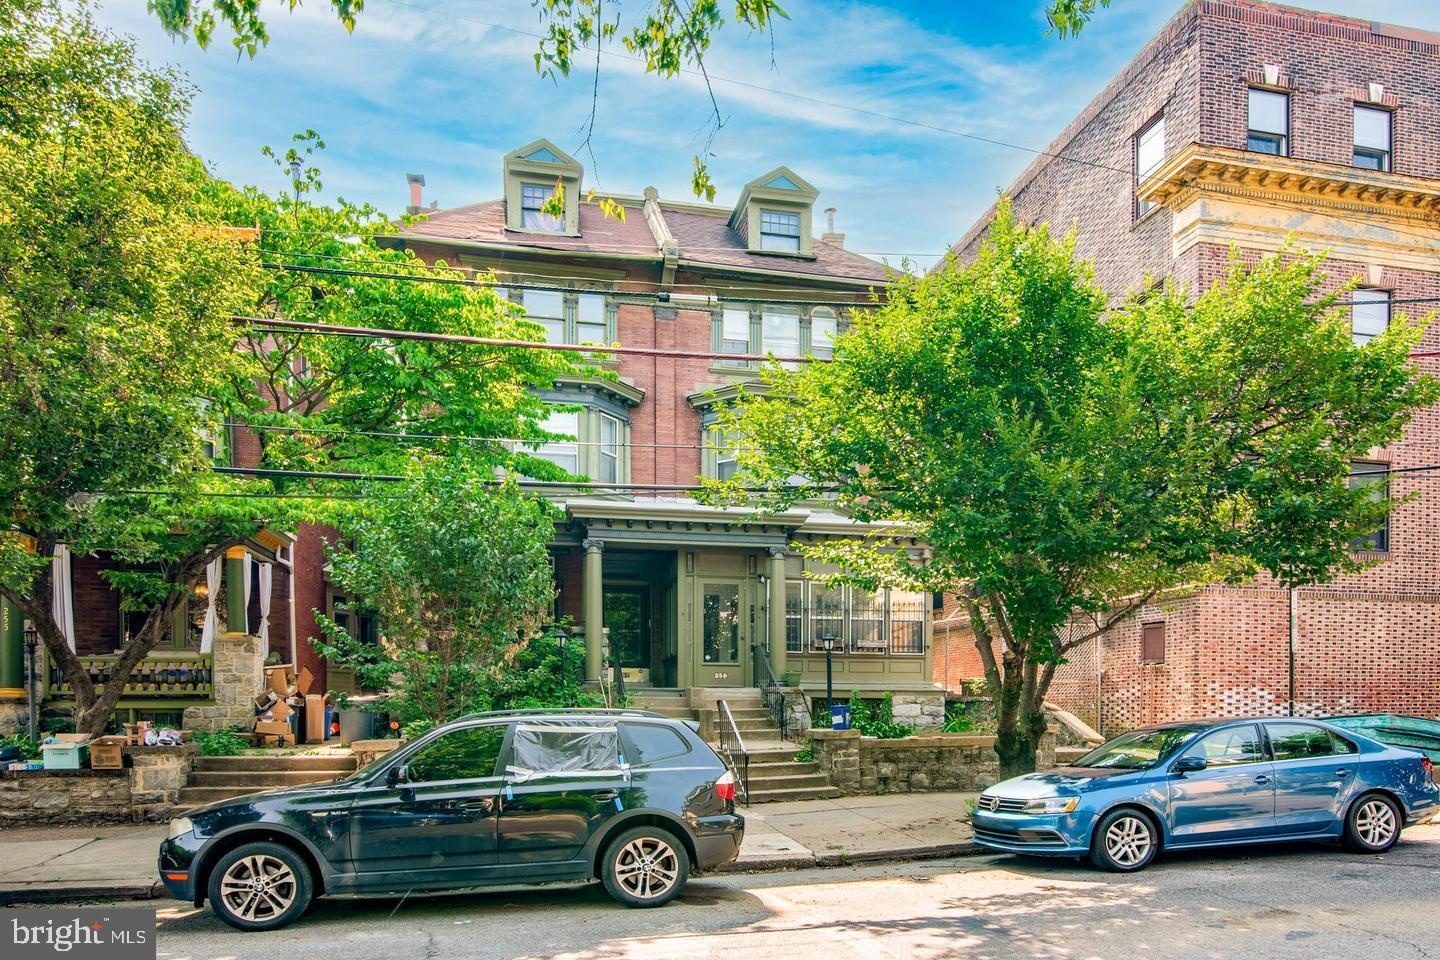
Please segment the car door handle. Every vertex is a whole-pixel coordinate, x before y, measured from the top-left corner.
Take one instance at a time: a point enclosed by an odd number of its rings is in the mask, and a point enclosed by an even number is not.
[[[493,799],[487,797],[461,801],[457,805],[461,810],[470,811],[482,810],[488,814],[493,808]]]
[[[615,800],[618,796],[618,792],[614,790],[601,790],[593,793],[592,796],[595,801],[603,803]]]
[[[1341,778],[1347,776],[1349,772],[1348,768],[1340,768],[1335,771],[1335,776]]]
[[[1255,784],[1263,785],[1268,783],[1270,779],[1268,775],[1257,775],[1254,779]]]

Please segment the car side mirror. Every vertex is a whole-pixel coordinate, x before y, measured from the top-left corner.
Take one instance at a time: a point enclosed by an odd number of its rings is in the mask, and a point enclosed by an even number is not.
[[[407,779],[407,771],[405,766],[401,765],[390,768],[387,772],[386,779],[387,787],[393,788]]]
[[[1196,756],[1187,756],[1179,759],[1171,768],[1173,773],[1185,773],[1202,771],[1207,768],[1208,764],[1205,758]]]

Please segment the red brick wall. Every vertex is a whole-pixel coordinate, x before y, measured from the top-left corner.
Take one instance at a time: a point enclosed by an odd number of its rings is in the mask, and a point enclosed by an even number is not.
[[[1394,170],[1403,174],[1440,178],[1440,52],[1433,40],[1371,35],[1369,22],[1237,0],[1205,0],[1182,11],[1048,150],[1113,166],[1130,158],[1130,136],[1153,116],[1153,97],[1167,98],[1167,153],[1192,140],[1241,149],[1245,143],[1247,82],[1267,64],[1277,64],[1292,93],[1292,156],[1348,165],[1352,158],[1352,105],[1368,82],[1384,83],[1387,101],[1396,106]],[[1285,713],[1290,695],[1288,593],[1263,579],[1243,588],[1209,587],[1177,603],[1150,608],[1103,640],[1074,651],[1056,675],[1049,698],[1109,733],[1133,726],[1192,716]],[[1390,521],[1390,550],[1365,571],[1299,590],[1294,673],[1296,712],[1311,715],[1388,710],[1436,716],[1440,707],[1440,473],[1394,473],[1391,495],[1402,499]],[[1145,269],[1167,270],[1194,291],[1223,277],[1231,254],[1217,245],[1198,245],[1170,262],[1170,215],[1162,210],[1134,224],[1128,189],[1122,197],[1111,172],[1044,156],[1031,165],[1012,190],[1021,219],[1077,225],[1080,254],[1097,257],[1097,279],[1116,295],[1137,285]],[[1440,407],[1419,411],[1402,441],[1371,456],[1398,469],[1433,464],[1440,452]],[[1435,273],[1385,268],[1379,282],[1397,300],[1440,295],[1440,270]],[[1167,652],[1164,664],[1140,663],[1139,626],[1154,619],[1167,623]],[[1357,277],[1371,286],[1366,264],[1329,261],[1325,287],[1332,290]],[[1430,325],[1419,350],[1440,350],[1440,324]],[[973,256],[981,231],[973,229],[958,253]],[[1427,315],[1434,305],[1396,306],[1396,314]],[[978,663],[951,657],[946,669],[978,671]],[[1422,368],[1440,374],[1436,360],[1418,360]]]
[[[314,676],[313,686],[301,693],[319,693],[327,690],[325,663],[309,641],[324,635],[315,621],[315,612],[327,613],[327,595],[324,571],[324,548],[327,541],[333,542],[338,533],[333,527],[302,524],[296,532],[297,539],[293,547],[294,595],[296,631],[295,666],[297,674],[301,667],[307,667]]]

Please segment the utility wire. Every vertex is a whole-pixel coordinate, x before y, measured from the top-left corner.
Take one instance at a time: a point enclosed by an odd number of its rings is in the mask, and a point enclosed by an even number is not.
[[[396,431],[352,430],[353,429],[276,425],[258,425],[237,421],[227,421],[225,426],[236,429],[276,432],[370,437],[368,438],[426,441],[445,441],[539,446],[554,443],[578,446],[617,446],[624,448],[706,450],[713,447],[699,443],[617,442],[544,439],[544,440],[516,438],[484,437],[450,434],[407,433]],[[731,448],[727,445],[726,449],[759,449],[741,447]]]

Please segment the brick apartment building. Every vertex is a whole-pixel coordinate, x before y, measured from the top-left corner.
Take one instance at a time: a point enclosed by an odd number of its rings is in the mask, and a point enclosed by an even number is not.
[[[1392,312],[1426,316],[1436,305],[1402,303],[1440,293],[1440,34],[1247,0],[1190,0],[1007,190],[1021,219],[1078,229],[1078,253],[1095,261],[1098,280],[1117,299],[1155,277],[1170,275],[1196,292],[1223,275],[1233,245],[1250,259],[1274,252],[1290,237],[1307,249],[1329,251],[1328,282],[1333,288],[1358,278],[1353,317],[1357,345],[1386,327]],[[1397,471],[1435,463],[1440,452],[1440,409],[1418,414],[1403,441],[1356,464],[1353,483],[1386,482],[1396,497],[1416,496],[1398,507],[1385,529],[1354,546],[1375,564],[1361,573],[1290,593],[1272,583],[1207,587],[1177,603],[1152,607],[1109,637],[1076,651],[1058,674],[1049,698],[1106,731],[1189,716],[1284,713],[1291,699],[1290,646],[1294,641],[1294,711],[1308,715],[1385,711],[1440,715],[1440,511],[1435,474]],[[981,672],[965,616],[951,604],[937,622],[936,681],[953,689]],[[961,260],[974,253],[985,236],[987,215],[954,248]],[[1431,325],[1419,350],[1440,350],[1440,325]]]

